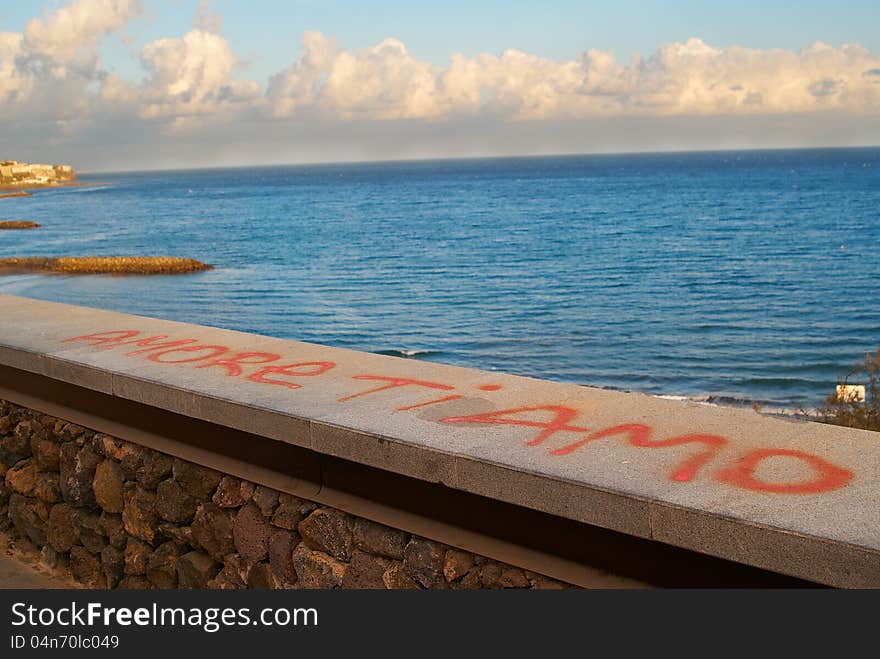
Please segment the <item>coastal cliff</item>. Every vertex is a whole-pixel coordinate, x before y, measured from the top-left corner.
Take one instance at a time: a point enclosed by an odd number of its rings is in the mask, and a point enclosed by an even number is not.
[[[75,180],[76,176],[72,167],[68,165],[34,164],[24,163],[13,160],[1,160],[0,165],[0,188],[20,188],[38,186],[47,186],[56,185]]]

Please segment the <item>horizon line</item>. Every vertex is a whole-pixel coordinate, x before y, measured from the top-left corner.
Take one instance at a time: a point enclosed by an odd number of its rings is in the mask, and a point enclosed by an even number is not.
[[[408,157],[395,158],[329,161],[291,162],[221,165],[216,166],[164,167],[137,169],[99,170],[82,170],[81,175],[128,174],[162,172],[207,171],[252,168],[347,166],[355,165],[445,162],[493,160],[518,160],[558,158],[671,155],[780,152],[797,151],[831,151],[880,149],[880,143],[870,145],[846,146],[756,147],[713,149],[684,149],[581,152],[474,156]]]

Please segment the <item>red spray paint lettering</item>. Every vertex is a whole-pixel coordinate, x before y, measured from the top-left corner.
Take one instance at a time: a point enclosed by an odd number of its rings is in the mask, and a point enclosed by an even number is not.
[[[700,468],[712,459],[720,448],[727,443],[726,439],[717,435],[694,434],[684,435],[663,440],[651,440],[652,428],[641,424],[625,424],[595,432],[576,442],[551,451],[551,455],[562,456],[567,455],[590,442],[616,435],[626,435],[630,444],[634,446],[660,448],[692,443],[706,444],[708,448],[682,462],[669,477],[673,480],[683,482],[692,480]],[[559,406],[538,406],[512,409],[461,417],[452,417],[441,420],[445,423],[453,423],[466,422],[510,425],[540,428],[541,432],[526,444],[530,446],[538,446],[559,432],[589,433],[589,429],[571,423],[579,413],[574,408]],[[551,411],[554,417],[549,421],[539,421],[524,419],[514,416],[537,411]]]
[[[395,388],[407,386],[417,386],[450,391],[455,389],[455,387],[447,385],[425,381],[405,378],[374,375],[355,375],[352,379],[362,380],[379,381],[386,382],[387,384],[354,394],[339,399],[339,402],[346,402],[355,398]]]
[[[227,376],[239,376],[242,372],[241,364],[249,365],[272,362],[281,359],[281,356],[273,353],[257,352],[242,352],[220,359],[215,359],[205,364],[200,364],[195,368],[208,368],[214,366],[221,366],[225,368]]]
[[[705,447],[679,463],[669,476],[672,481],[689,482],[728,445],[728,439],[714,434],[690,433],[663,439],[653,438],[654,430],[645,424],[627,423],[593,431],[575,423],[579,410],[568,406],[548,404],[499,410],[479,414],[443,418],[442,423],[466,423],[515,426],[537,429],[537,434],[525,443],[529,446],[540,446],[560,433],[576,433],[582,435],[579,439],[549,451],[550,455],[561,457],[567,456],[598,440],[622,435],[631,446],[645,448],[668,448],[692,444]],[[275,365],[283,356],[266,352],[233,352],[227,345],[201,344],[196,338],[174,339],[165,334],[140,338],[141,332],[134,330],[112,330],[68,338],[63,342],[84,342],[99,350],[133,345],[143,349],[127,352],[126,356],[140,356],[160,364],[195,364],[195,368],[221,367],[229,377],[243,376],[245,367],[260,367],[244,377],[251,382],[284,387],[291,390],[302,389],[302,384],[284,378],[318,377],[337,366],[332,361],[312,361]],[[854,478],[853,472],[833,464],[818,456],[800,451],[786,449],[760,448],[749,451],[730,466],[718,470],[714,475],[716,481],[742,489],[766,494],[818,494],[847,486]],[[396,388],[413,386],[449,392],[456,390],[455,386],[440,383],[394,376],[364,374],[353,376],[354,380],[379,382],[384,384],[340,398],[342,402]],[[763,462],[774,458],[798,461],[812,471],[812,476],[799,481],[777,482],[762,479],[758,473]],[[461,399],[462,394],[450,394],[437,398],[396,408],[397,413]],[[501,385],[485,384],[475,387],[481,391],[492,392],[502,389]]]
[[[267,375],[274,374],[296,377],[309,377],[321,375],[336,366],[335,362],[322,361],[318,362],[306,362],[277,366],[266,367],[252,374],[248,378],[249,381],[282,386],[291,389],[299,389],[303,385],[296,383],[267,377]]]
[[[813,494],[838,489],[847,485],[852,479],[854,475],[851,471],[838,467],[818,456],[795,450],[781,449],[757,449],[740,458],[734,466],[719,471],[716,475],[717,480],[746,489],[762,492],[781,494]],[[811,468],[815,474],[813,478],[798,482],[780,483],[764,481],[756,477],[755,473],[762,461],[775,457],[784,457],[801,461]]]

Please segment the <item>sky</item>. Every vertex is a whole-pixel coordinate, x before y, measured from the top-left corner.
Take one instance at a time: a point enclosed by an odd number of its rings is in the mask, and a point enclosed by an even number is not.
[[[857,0],[841,2],[638,0],[561,2],[509,0],[427,2],[307,0],[76,0],[61,2],[4,2],[0,27],[0,158],[61,162],[92,171],[387,159],[636,151],[876,145],[880,139],[880,3]]]

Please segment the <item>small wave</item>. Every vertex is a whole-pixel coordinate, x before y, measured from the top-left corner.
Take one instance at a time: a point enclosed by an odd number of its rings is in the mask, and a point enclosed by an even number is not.
[[[107,185],[102,186],[92,186],[72,187],[65,190],[66,192],[73,193],[78,193],[93,192],[105,190],[112,188],[114,186]]]
[[[430,350],[408,349],[385,349],[373,351],[376,354],[412,359],[430,355],[437,354],[437,351]]]
[[[703,394],[699,395],[672,395],[656,394],[655,397],[667,400],[684,401],[697,403],[703,405],[718,407],[751,408],[766,414],[790,416],[799,413],[798,408],[785,407],[781,405],[777,401],[759,400],[726,395]]]
[[[707,396],[695,396],[673,395],[658,394],[654,397],[666,400],[682,401],[701,402],[707,402]]]

